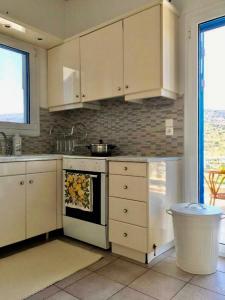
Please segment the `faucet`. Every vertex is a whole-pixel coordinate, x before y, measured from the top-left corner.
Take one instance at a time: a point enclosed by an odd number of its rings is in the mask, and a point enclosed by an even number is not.
[[[5,133],[4,132],[0,132],[0,136],[1,134],[4,140],[4,145],[1,141],[1,151],[2,153],[0,154],[5,155],[7,154],[7,137]]]

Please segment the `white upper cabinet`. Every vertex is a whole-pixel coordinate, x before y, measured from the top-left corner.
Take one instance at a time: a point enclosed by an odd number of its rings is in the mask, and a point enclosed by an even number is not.
[[[174,99],[177,97],[177,69],[176,65],[177,55],[176,27],[177,20],[177,16],[171,7],[165,4],[163,5],[157,5],[124,19],[124,80],[125,100],[132,100],[162,96]]]
[[[116,97],[124,94],[123,89],[123,30],[122,21],[118,22],[83,36],[80,38],[81,54],[81,79],[82,101],[90,101]]]
[[[57,107],[58,108],[62,107],[70,106],[75,103],[80,102],[80,63],[79,42],[79,38],[67,42],[63,44],[48,51],[48,98],[49,108],[53,110]]]

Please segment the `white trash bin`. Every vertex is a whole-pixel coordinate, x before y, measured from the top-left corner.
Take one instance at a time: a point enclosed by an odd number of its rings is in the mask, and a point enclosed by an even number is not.
[[[219,243],[218,238],[220,222],[223,214],[222,210],[217,207],[210,206],[194,203],[180,203],[172,206],[167,212],[173,216],[173,220],[177,266],[187,272],[195,274],[210,274],[216,272],[217,264]]]

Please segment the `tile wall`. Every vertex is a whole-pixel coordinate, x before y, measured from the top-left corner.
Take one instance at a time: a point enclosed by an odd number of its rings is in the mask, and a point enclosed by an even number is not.
[[[50,153],[54,151],[54,134],[51,138],[48,133],[52,125],[57,132],[68,132],[68,128],[80,122],[85,124],[88,132],[87,143],[94,143],[101,139],[105,142],[114,144],[118,147],[114,154],[129,155],[143,155],[172,156],[183,155],[183,121],[184,117],[183,100],[172,101],[162,98],[158,99],[145,100],[143,104],[126,103],[121,99],[114,99],[101,101],[101,108],[99,111],[85,110],[75,110],[53,113],[49,113],[48,110],[41,109],[40,113],[41,127],[41,136],[36,138],[23,137],[23,145],[24,153]],[[170,119],[174,119],[174,135],[170,137],[165,136],[165,119]],[[75,153],[80,154],[84,154],[88,152],[85,148],[77,148]]]

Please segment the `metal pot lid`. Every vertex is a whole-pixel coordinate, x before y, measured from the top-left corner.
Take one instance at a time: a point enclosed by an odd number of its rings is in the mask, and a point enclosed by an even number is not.
[[[173,206],[169,209],[173,212],[172,213],[189,216],[219,216],[223,214],[223,210],[218,207],[210,206],[197,203],[179,203],[172,205]]]

